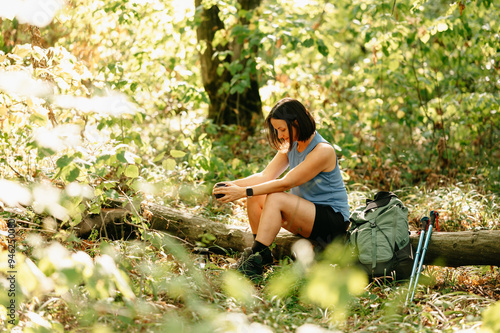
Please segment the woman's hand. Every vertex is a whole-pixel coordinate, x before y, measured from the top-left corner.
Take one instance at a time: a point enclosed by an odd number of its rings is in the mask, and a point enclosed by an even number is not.
[[[216,184],[213,189],[213,193],[217,198],[218,202],[226,203],[234,201],[242,198],[246,196],[246,188],[234,184],[230,182],[224,182],[225,186],[221,186],[220,183]],[[224,195],[220,197],[220,195]]]

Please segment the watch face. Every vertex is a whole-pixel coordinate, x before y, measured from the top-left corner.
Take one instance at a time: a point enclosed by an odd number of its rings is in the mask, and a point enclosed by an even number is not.
[[[246,191],[247,197],[249,197],[253,196],[253,189],[251,188],[247,188]]]

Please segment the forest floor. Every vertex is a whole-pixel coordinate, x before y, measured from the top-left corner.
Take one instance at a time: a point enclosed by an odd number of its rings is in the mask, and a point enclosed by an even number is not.
[[[84,332],[106,327],[105,331],[156,332],[183,327],[183,332],[206,332],[219,322],[218,332],[258,331],[263,332],[456,332],[495,332],[498,326],[500,291],[500,269],[492,266],[468,266],[455,268],[434,266],[425,266],[413,302],[405,306],[408,289],[407,283],[394,284],[379,280],[370,283],[354,296],[345,300],[343,306],[327,306],[312,302],[306,296],[309,277],[288,275],[296,265],[291,259],[282,260],[266,272],[262,280],[250,285],[231,277],[231,264],[237,260],[238,253],[211,254],[209,260],[200,264],[199,255],[185,248],[161,246],[151,239],[135,240],[109,240],[95,233],[88,239],[78,239],[65,232],[49,232],[35,215],[10,215],[19,220],[18,247],[20,252],[39,266],[47,279],[58,285],[67,268],[47,265],[39,251],[49,257],[56,255],[49,249],[56,241],[62,244],[69,257],[82,251],[96,260],[114,248],[117,267],[126,273],[135,301],[131,303],[115,295],[106,301],[92,295],[91,280],[80,282],[80,286],[73,290],[72,298],[56,289],[29,293],[19,308],[19,329],[47,327],[60,327],[65,331]],[[474,186],[459,185],[425,190],[415,187],[396,192],[410,209],[410,227],[414,229],[421,216],[432,210],[439,210],[442,230],[498,229],[498,198],[495,194],[483,193]],[[177,202],[178,207],[214,219],[242,225],[246,223],[245,202],[222,206],[209,198],[205,206],[188,208]],[[375,191],[353,185],[349,190],[349,199],[352,206],[360,205]],[[286,292],[274,297],[272,291],[277,282],[290,284]],[[38,250],[34,245],[33,234],[41,237],[36,244],[42,244]],[[89,304],[78,309],[83,299]],[[165,266],[165,270],[155,271],[155,267]],[[144,305],[149,311],[136,310]],[[130,304],[136,304],[137,309],[131,310]],[[27,330],[40,333],[45,330]],[[104,304],[112,307],[105,311]],[[185,294],[189,289],[194,295]],[[216,315],[206,316],[207,311]],[[346,286],[332,286],[340,289]]]

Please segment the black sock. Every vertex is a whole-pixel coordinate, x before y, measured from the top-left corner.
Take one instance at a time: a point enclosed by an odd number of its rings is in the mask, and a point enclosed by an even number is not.
[[[253,253],[257,253],[257,252],[266,260],[272,260],[272,255],[271,251],[268,246],[265,245],[260,242],[255,240],[252,247],[252,251]]]

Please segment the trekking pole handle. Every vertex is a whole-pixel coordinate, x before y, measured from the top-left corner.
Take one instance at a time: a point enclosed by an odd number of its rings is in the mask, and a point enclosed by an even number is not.
[[[434,226],[436,225],[436,221],[439,215],[440,214],[436,211],[432,210],[430,213],[430,223],[433,227]]]
[[[439,216],[439,212],[434,210],[430,212],[432,224],[435,226],[437,231],[439,231],[439,222],[438,218]]]
[[[427,230],[429,223],[429,217],[425,216],[421,218],[421,230],[425,232]]]

